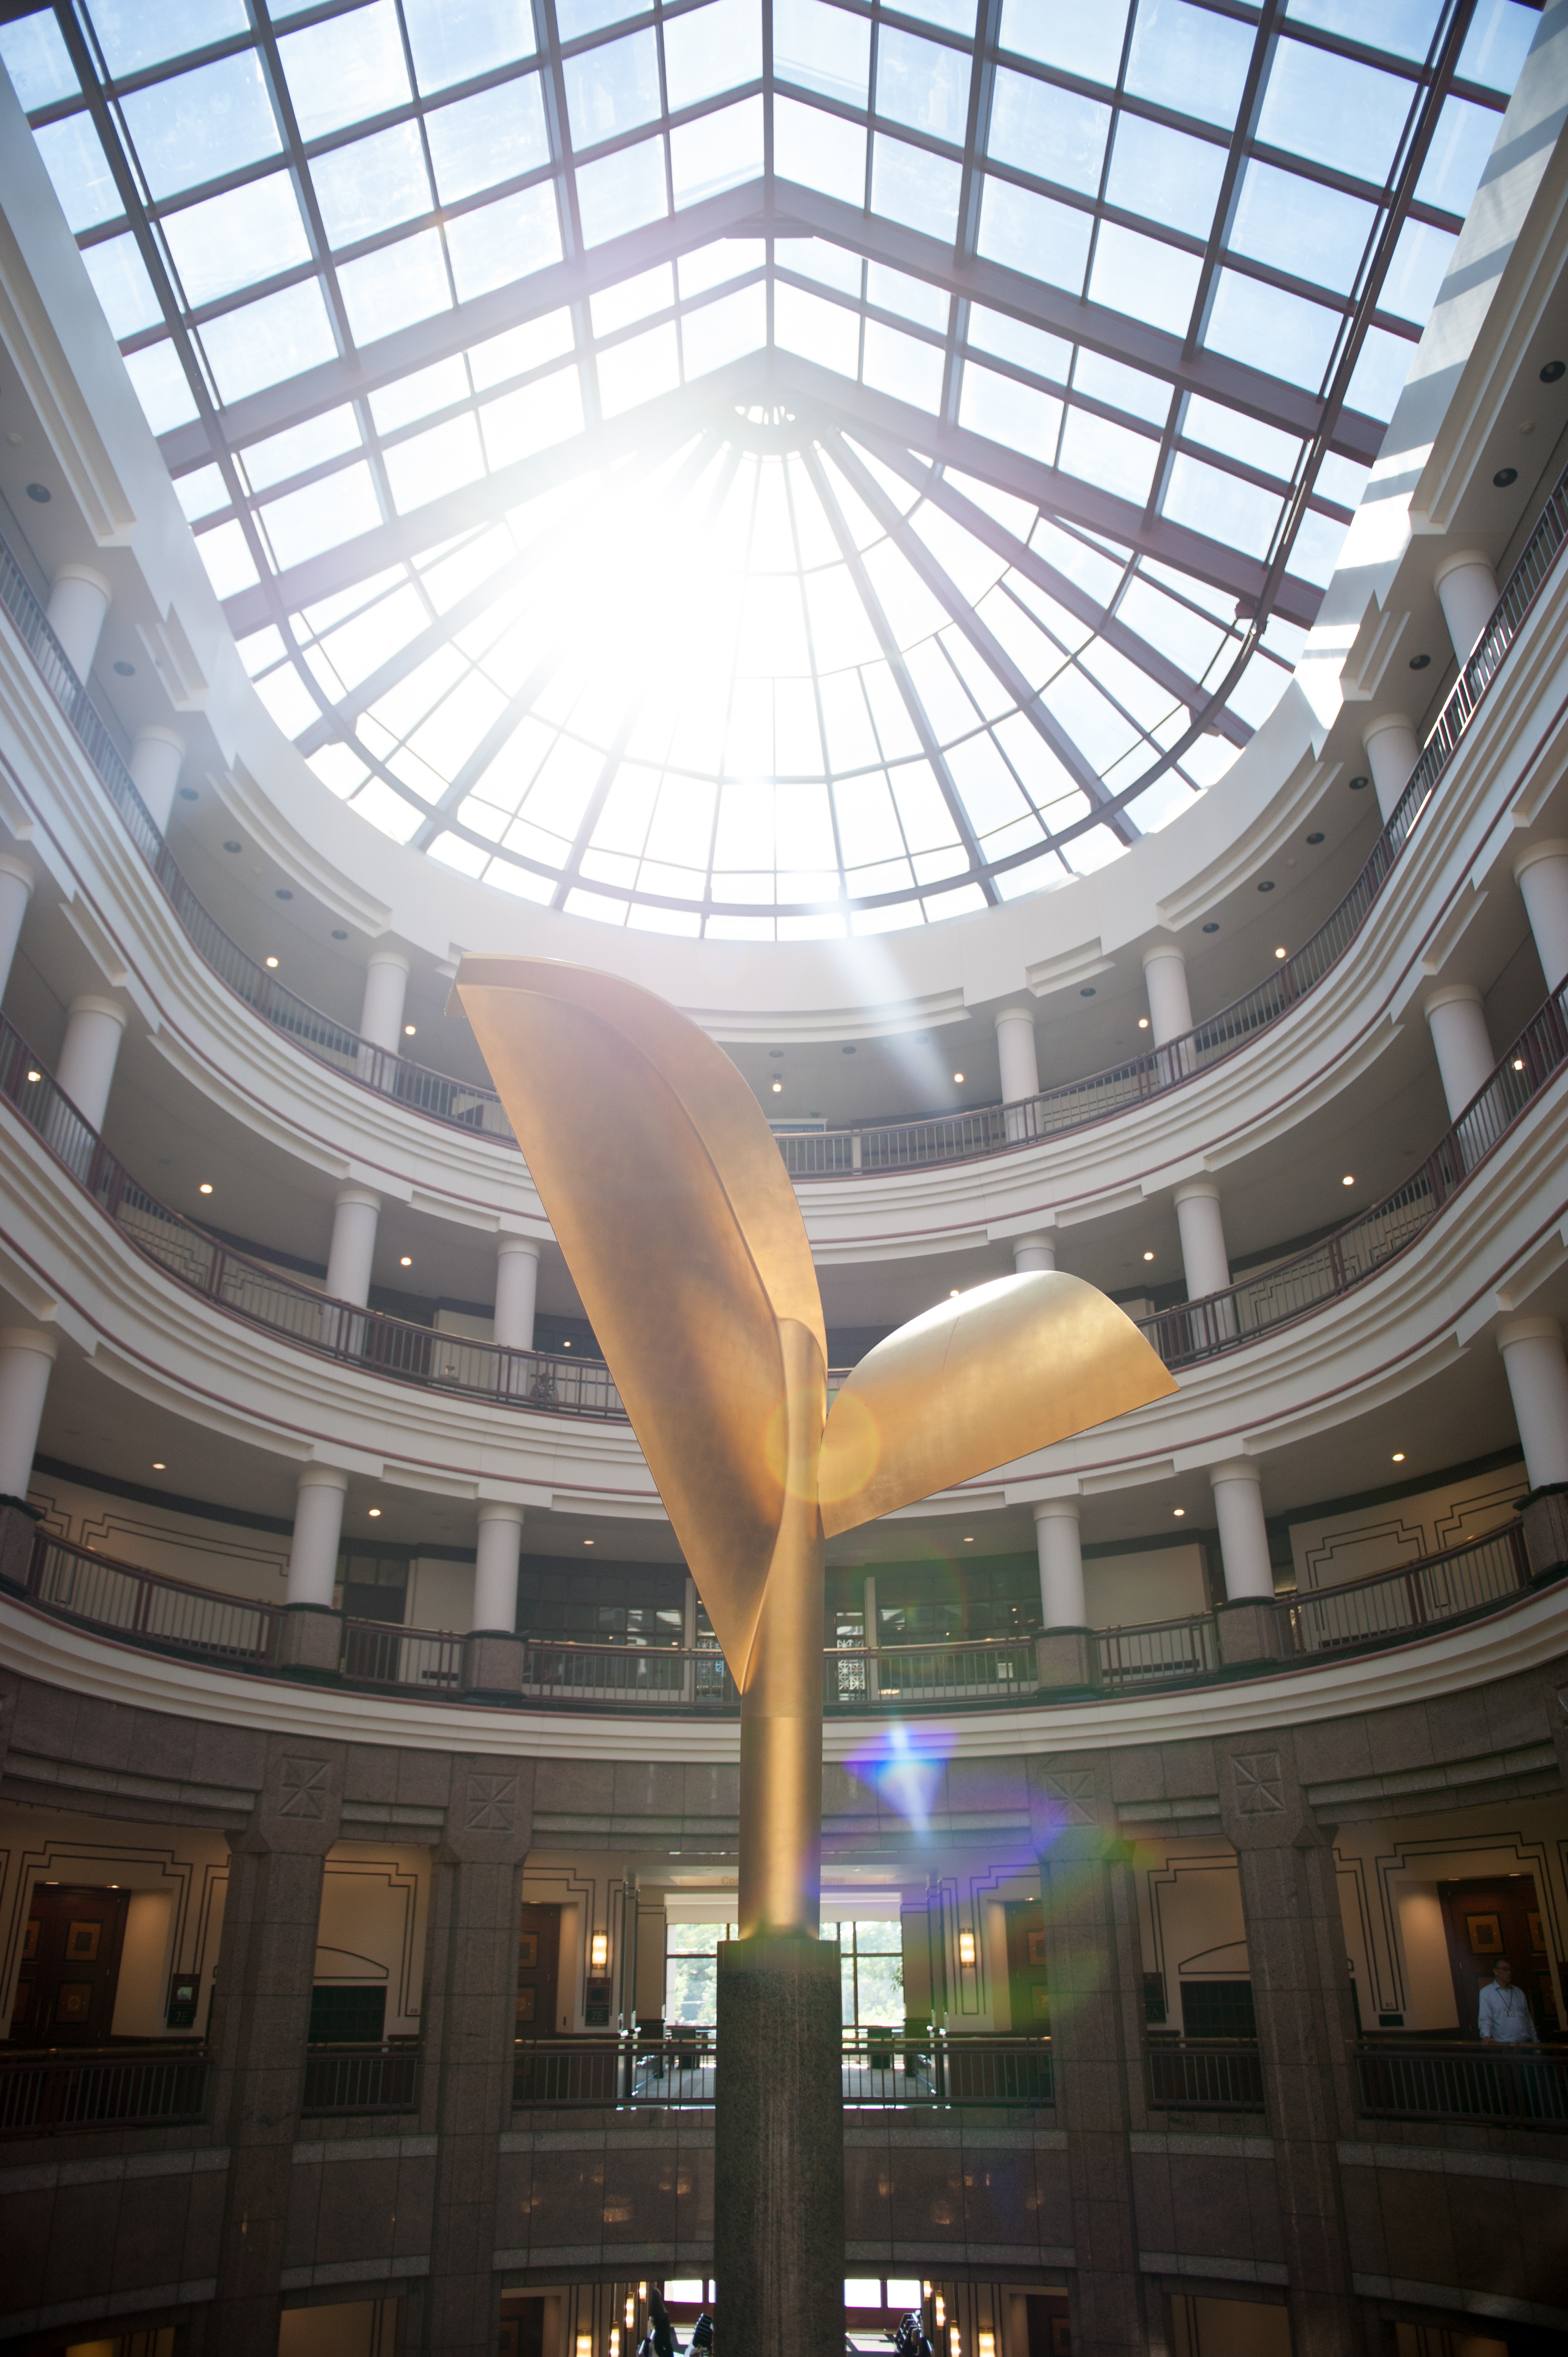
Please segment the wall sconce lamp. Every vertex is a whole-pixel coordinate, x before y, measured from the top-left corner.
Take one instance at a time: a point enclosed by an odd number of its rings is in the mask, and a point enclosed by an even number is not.
[[[972,1930],[961,1930],[958,1936],[958,1954],[960,1966],[972,1969],[976,1964],[976,1939]]]
[[[608,1958],[608,1938],[607,1931],[597,1930],[591,1934],[589,1951],[590,1970],[596,1975],[602,1975],[607,1968]]]

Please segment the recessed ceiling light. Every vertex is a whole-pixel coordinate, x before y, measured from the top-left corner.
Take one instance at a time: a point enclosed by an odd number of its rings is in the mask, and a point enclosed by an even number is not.
[[[568,1351],[573,1346],[570,1338],[564,1340],[562,1347]]]
[[[855,1045],[845,1045],[841,1048],[841,1054],[844,1056],[854,1056],[856,1052]]]
[[[369,1518],[374,1519],[381,1518],[381,1509],[373,1507],[368,1510]]]
[[[1392,1453],[1391,1462],[1402,1463],[1405,1461],[1405,1452],[1401,1451]]]
[[[332,929],[331,937],[334,941],[346,941],[349,937],[347,929]]]
[[[225,841],[222,846],[226,853],[232,854],[239,854],[242,849],[242,845],[239,840],[230,839]]]
[[[274,896],[281,901],[286,902],[291,901],[295,896],[293,890],[287,888],[276,888]]]
[[[972,1535],[964,1534],[963,1543],[967,1544],[971,1544],[974,1543]]]
[[[1342,1185],[1346,1187],[1350,1187],[1354,1185],[1355,1181],[1352,1174],[1346,1174],[1342,1179]]]
[[[1429,653],[1423,652],[1410,658],[1409,668],[1415,672],[1423,671],[1430,666],[1432,659]]]
[[[34,481],[27,486],[27,496],[34,502],[40,505],[49,503],[52,495],[48,488]]]
[[[417,1027],[411,1022],[403,1026],[404,1037],[415,1037]]]
[[[589,1537],[583,1540],[584,1546],[593,1546],[596,1543],[593,1538]]]
[[[1524,1068],[1524,1060],[1519,1057],[1512,1060],[1512,1069],[1517,1071],[1522,1071]]]
[[[1287,950],[1283,946],[1276,946],[1274,952],[1276,960],[1283,961],[1287,957]]]
[[[950,1288],[949,1298],[953,1298],[960,1297],[960,1288]]]
[[[1540,371],[1540,381],[1549,384],[1560,382],[1565,371],[1565,363],[1561,360],[1554,360],[1546,363]]]
[[[955,1083],[962,1083],[965,1076],[962,1071],[955,1071],[952,1077]]]
[[[1497,471],[1492,479],[1495,488],[1509,488],[1518,479],[1518,470],[1511,467],[1504,467]]]
[[[1151,1027],[1147,1017],[1138,1018],[1137,1028],[1141,1029],[1145,1029]]]
[[[268,955],[263,962],[268,970],[275,970],[279,964],[279,958],[275,955]]]
[[[1272,892],[1275,888],[1273,879],[1259,879],[1256,888],[1261,893]]]
[[[1204,923],[1202,930],[1206,934],[1217,933],[1219,929],[1218,922],[1210,920]]]
[[[27,1074],[27,1079],[29,1083],[38,1083],[42,1079],[41,1071],[36,1068],[28,1068]]]
[[[158,1470],[162,1470],[166,1469],[166,1463],[163,1460],[154,1460],[152,1464],[152,1469]]]
[[[1359,775],[1348,779],[1348,790],[1355,791],[1364,791],[1371,782],[1369,775]]]
[[[1155,1254],[1152,1250],[1144,1252],[1143,1257],[1145,1263],[1152,1263],[1155,1257]]]
[[[1185,1518],[1186,1510],[1179,1507],[1173,1510],[1175,1518]]]
[[[772,1092],[777,1093],[781,1093],[783,1084],[780,1080],[775,1079],[772,1083]]]
[[[128,678],[134,675],[134,665],[122,659],[114,662],[113,667],[115,674],[121,677]]]
[[[400,1265],[406,1268],[412,1266],[412,1257],[409,1255],[403,1255],[400,1262]]]
[[[199,1182],[199,1192],[204,1196],[210,1196],[214,1191],[212,1182]]]
[[[1310,845],[1319,845],[1325,841],[1325,834],[1321,832],[1314,832],[1308,834],[1305,841]]]
[[[1096,995],[1095,987],[1091,986],[1086,986],[1080,989],[1080,997],[1090,998]]]

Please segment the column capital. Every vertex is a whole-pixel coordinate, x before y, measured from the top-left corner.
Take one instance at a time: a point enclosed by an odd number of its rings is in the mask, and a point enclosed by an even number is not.
[[[57,1358],[59,1345],[59,1334],[55,1330],[25,1326],[10,1326],[0,1329],[0,1353],[28,1351],[52,1361]]]
[[[187,749],[186,741],[180,734],[165,723],[156,721],[144,724],[135,730],[133,741],[133,748],[145,742],[160,743],[167,746],[183,755]]]
[[[95,588],[107,602],[112,601],[113,591],[111,583],[102,572],[81,560],[69,560],[56,569],[51,577],[51,588],[64,582],[79,582]]]
[[[37,880],[36,872],[30,864],[16,853],[0,853],[0,875],[7,876],[23,884],[29,893],[35,888]]]
[[[1445,578],[1460,569],[1480,566],[1490,575],[1495,575],[1494,561],[1483,552],[1474,548],[1456,549],[1444,555],[1435,567],[1433,577],[1434,589],[1438,588]]]
[[[478,1525],[482,1527],[492,1524],[508,1525],[520,1529],[524,1525],[525,1511],[521,1505],[503,1501],[483,1501],[478,1505],[477,1519]]]
[[[1509,1318],[1500,1322],[1495,1330],[1495,1339],[1499,1351],[1504,1351],[1512,1345],[1532,1340],[1546,1340],[1562,1343],[1563,1327],[1558,1318],[1545,1315],[1526,1315]]]
[[[518,1254],[525,1254],[535,1260],[539,1259],[542,1250],[541,1241],[510,1232],[501,1232],[498,1238],[497,1248],[498,1259]]]
[[[1142,964],[1145,972],[1153,964],[1162,960],[1175,960],[1185,967],[1186,952],[1180,944],[1171,940],[1156,941],[1144,947],[1141,954]]]
[[[513,1867],[521,1865],[532,1846],[534,1762],[512,1757],[458,1754],[452,1756],[445,1829],[437,1855],[446,1864],[484,1864]]]
[[[1037,1528],[1043,1523],[1054,1521],[1069,1521],[1076,1524],[1080,1521],[1081,1501],[1075,1497],[1035,1501],[1032,1507],[1033,1519]]]
[[[1517,883],[1534,866],[1551,860],[1568,860],[1568,839],[1558,837],[1546,837],[1526,843],[1515,852],[1512,862],[1512,873]]]
[[[349,1205],[360,1205],[378,1212],[381,1207],[381,1197],[376,1191],[357,1183],[350,1183],[338,1189],[334,1197],[335,1208]]]
[[[301,1469],[296,1478],[296,1490],[319,1489],[335,1491],[346,1495],[350,1477],[346,1470],[323,1464],[307,1464]]]
[[[233,1849],[323,1857],[339,1837],[347,1746],[309,1736],[284,1734],[268,1738],[265,1768],[258,1803],[243,1831],[229,1836]]]
[[[384,966],[395,967],[406,975],[412,972],[412,959],[407,953],[390,946],[376,946],[371,949],[367,959],[367,967]]]
[[[1222,1460],[1208,1469],[1208,1477],[1212,1489],[1229,1481],[1245,1481],[1261,1489],[1262,1484],[1262,1470],[1254,1459],[1244,1458]]]
[[[123,1031],[128,1020],[128,1009],[115,999],[101,995],[88,994],[74,997],[68,1006],[68,1019],[81,1014],[100,1015],[113,1020]]]
[[[1477,985],[1466,981],[1454,980],[1438,984],[1424,993],[1422,1002],[1423,1012],[1428,1017],[1436,1009],[1448,1005],[1464,1003],[1480,1006],[1484,1005],[1483,995]]]
[[[1023,1022],[1028,1024],[1032,1029],[1035,1022],[1035,1010],[1031,1006],[1015,1002],[1011,1002],[996,1011],[993,1016],[993,1025],[998,1028],[1005,1023],[1014,1022]]]
[[[1200,1176],[1180,1181],[1172,1189],[1172,1201],[1178,1206],[1186,1201],[1202,1200],[1219,1201],[1220,1194],[1219,1185],[1211,1177]]]
[[[1379,716],[1365,725],[1361,732],[1363,747],[1369,751],[1375,739],[1394,730],[1402,731],[1414,739],[1414,726],[1411,719],[1402,713],[1390,712]]]

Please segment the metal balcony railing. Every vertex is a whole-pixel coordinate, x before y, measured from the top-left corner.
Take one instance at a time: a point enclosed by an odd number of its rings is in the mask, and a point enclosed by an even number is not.
[[[1213,1617],[1200,1616],[1101,1631],[1096,1638],[1101,1684],[1114,1691],[1212,1674],[1219,1664]]]
[[[150,2050],[53,2050],[42,2054],[23,2052],[0,2057],[0,2136],[20,2136],[104,2127],[125,2128],[194,2123],[205,2117],[210,2071],[209,2056],[195,2043]]]
[[[1360,2047],[1355,2058],[1361,2110],[1369,2117],[1436,2121],[1488,2122],[1513,2127],[1568,2129],[1568,2052],[1455,2042],[1391,2043]]]
[[[1049,2040],[1026,2037],[969,2036],[862,2028],[843,2034],[842,2086],[847,2110],[933,2110],[971,2104],[1019,2108],[1046,2106],[1055,2100]],[[654,2037],[645,2032],[520,2043],[514,2066],[513,2102],[517,2108],[701,2109],[714,2106],[719,2062],[712,2026],[694,2025]]]
[[[798,1178],[841,1178],[940,1165],[984,1157],[1091,1125],[1184,1083],[1251,1042],[1326,975],[1354,941],[1568,541],[1567,471],[1553,489],[1493,612],[1443,706],[1403,793],[1349,891],[1315,935],[1254,988],[1182,1037],[1107,1070],[1013,1104],[779,1138],[786,1167]],[[515,1145],[515,1138],[497,1093],[487,1085],[464,1082],[381,1049],[297,996],[232,941],[194,896],[136,789],[113,738],[65,655],[19,564],[0,539],[0,607],[4,608],[187,937],[208,967],[263,1019],[340,1074],[429,1118]]]
[[[1174,2040],[1149,2046],[1145,2050],[1147,2098],[1151,2108],[1190,2111],[1261,2113],[1264,2109],[1261,2061],[1255,2042]]]
[[[308,2117],[411,2113],[418,2107],[420,2056],[417,2045],[388,2045],[377,2048],[317,2046],[307,2049],[302,2113]]]
[[[192,1655],[209,1662],[253,1670],[269,1669],[276,1661],[279,1609],[266,1602],[224,1595],[104,1557],[96,1552],[54,1537],[40,1527],[36,1535],[27,1584],[28,1596],[58,1618],[107,1633],[138,1641],[162,1652]]]
[[[1516,1522],[1487,1536],[1398,1569],[1321,1590],[1304,1593],[1275,1607],[1283,1654],[1305,1656],[1364,1647],[1439,1623],[1455,1621],[1508,1601],[1528,1589],[1530,1577],[1521,1527]]]

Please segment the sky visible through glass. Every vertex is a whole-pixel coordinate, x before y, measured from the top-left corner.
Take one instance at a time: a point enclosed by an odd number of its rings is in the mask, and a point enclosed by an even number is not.
[[[0,27],[3,58],[260,694],[329,788],[380,830],[512,894],[618,924],[721,938],[832,938],[956,915],[1103,865],[1215,782],[1283,693],[1540,16],[1517,0],[1292,0],[1268,21],[1239,0],[688,0],[627,16],[615,0],[331,0],[305,9],[221,0],[63,0]]]

